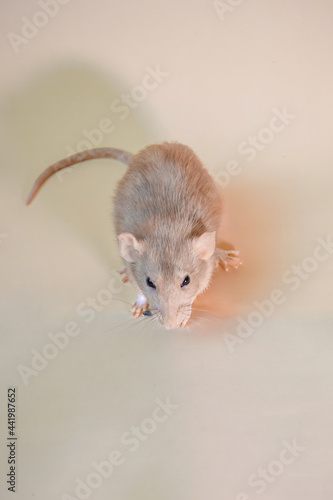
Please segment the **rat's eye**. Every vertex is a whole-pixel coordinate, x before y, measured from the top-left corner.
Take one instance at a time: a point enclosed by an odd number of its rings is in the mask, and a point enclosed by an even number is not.
[[[154,289],[156,289],[156,286],[149,277],[147,277],[146,282],[148,286]]]
[[[184,279],[181,285],[181,287],[187,286],[190,282],[190,277],[187,275]]]

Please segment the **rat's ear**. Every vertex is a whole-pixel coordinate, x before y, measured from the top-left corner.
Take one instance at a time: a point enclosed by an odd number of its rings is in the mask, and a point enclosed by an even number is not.
[[[128,262],[135,262],[135,251],[142,254],[142,242],[138,241],[131,233],[121,233],[118,237],[119,244],[120,250],[120,254],[123,259]]]
[[[194,250],[199,257],[203,260],[209,259],[213,254],[215,250],[215,241],[216,231],[212,232],[205,232],[199,237],[194,240],[193,245]]]

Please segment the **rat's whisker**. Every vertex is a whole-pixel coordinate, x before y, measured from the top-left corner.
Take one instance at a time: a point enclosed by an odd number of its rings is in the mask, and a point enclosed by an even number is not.
[[[223,314],[219,314],[214,312],[207,309],[200,308],[194,307],[191,309],[194,311],[203,312],[210,315],[211,316],[215,316],[221,319],[225,318],[224,317]]]
[[[141,325],[141,323],[145,323],[146,321],[145,317],[143,316],[142,316],[138,318],[133,318],[133,323],[128,327],[128,331],[129,329],[133,329],[133,327],[137,325]]]
[[[139,322],[139,324],[141,327],[138,331],[138,335],[139,335],[143,338],[147,336],[147,330],[148,322],[146,318],[144,316],[142,320],[142,321]]]
[[[129,302],[119,298],[113,297],[112,296],[112,301],[119,301],[127,305],[131,306],[133,305]]]
[[[132,322],[133,320],[132,318],[124,322],[122,322],[118,324],[111,328],[109,328],[103,333],[107,334],[110,333],[115,333],[117,329],[121,328],[120,333],[128,326],[128,324]],[[119,331],[118,332],[119,334]]]

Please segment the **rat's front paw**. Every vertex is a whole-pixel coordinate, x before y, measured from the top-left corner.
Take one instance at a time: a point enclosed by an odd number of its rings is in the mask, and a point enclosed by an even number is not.
[[[146,297],[140,294],[137,299],[136,301],[131,308],[131,312],[133,317],[136,318],[140,318],[138,317],[142,316],[143,312],[149,310],[149,305],[147,301]]]
[[[129,280],[129,279],[127,275],[126,268],[124,268],[120,270],[117,272],[121,275],[122,279],[122,281],[125,285]]]
[[[234,250],[230,250],[216,249],[217,263],[218,264],[220,265],[227,271],[231,268],[237,269],[242,263],[242,259],[238,258],[239,252],[240,251]]]

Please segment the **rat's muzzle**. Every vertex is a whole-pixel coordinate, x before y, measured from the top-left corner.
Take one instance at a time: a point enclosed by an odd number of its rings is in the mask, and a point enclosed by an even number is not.
[[[186,309],[170,307],[166,307],[164,311],[158,313],[158,318],[160,322],[164,327],[167,330],[173,329],[180,328],[184,327],[187,323],[190,317],[191,313],[191,308],[187,306]]]

